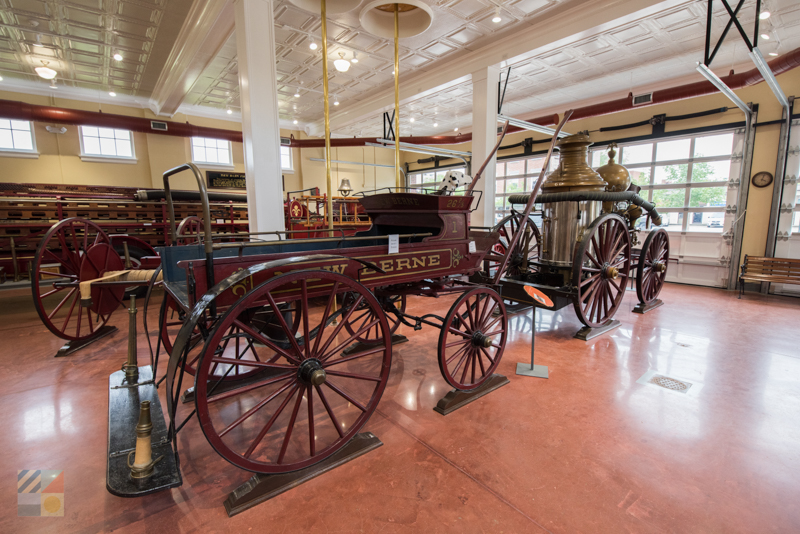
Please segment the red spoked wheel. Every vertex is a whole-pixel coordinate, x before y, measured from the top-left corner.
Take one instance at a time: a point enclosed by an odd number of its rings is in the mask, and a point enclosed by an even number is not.
[[[203,220],[199,217],[195,216],[188,216],[181,221],[176,231],[177,237],[178,245],[202,244],[204,239],[204,234],[205,228]]]
[[[529,263],[538,260],[540,254],[541,240],[540,232],[533,219],[529,216],[527,226],[517,242],[506,266],[504,277],[516,277],[536,269]],[[501,220],[492,230],[501,234],[498,243],[492,247],[491,252],[484,257],[488,262],[489,270],[488,274],[494,276],[502,263],[504,256],[514,237],[520,230],[523,214],[515,212]]]
[[[631,241],[627,226],[623,218],[615,214],[604,214],[594,221],[587,228],[573,260],[573,285],[577,290],[577,294],[573,302],[576,313],[583,324],[589,327],[598,327],[607,323],[615,314],[624,295],[631,265]]]
[[[31,283],[35,308],[46,327],[59,338],[70,340],[85,340],[95,335],[96,330],[105,325],[113,311],[121,304],[125,289],[120,286],[93,287],[91,292],[92,304],[88,309],[80,306],[79,282],[101,278],[106,272],[123,270],[123,262],[110,244],[110,239],[99,226],[89,221],[77,218],[70,218],[57,223],[44,235],[37,248],[32,266]]]
[[[499,294],[488,287],[478,287],[461,295],[452,306],[446,317],[439,337],[438,354],[440,370],[447,383],[459,390],[468,391],[479,387],[490,378],[499,364],[506,343],[508,318],[505,306]]]
[[[649,304],[656,300],[664,284],[669,260],[669,238],[665,229],[659,228],[650,232],[643,245],[639,258],[636,276],[636,290],[640,303]]]
[[[185,320],[186,314],[170,294],[165,293],[166,305],[160,320],[160,336],[166,354],[171,354],[179,331]],[[284,336],[278,320],[269,310],[247,310],[241,314],[238,320],[257,330],[280,346],[287,348],[291,342]],[[194,328],[187,343],[189,353],[182,367],[189,374],[195,377],[197,363],[202,353],[204,342],[202,328],[209,330],[213,325],[207,325],[201,318],[201,323]],[[263,371],[256,367],[241,365],[228,366],[219,365],[212,368],[211,379],[235,380],[250,377]],[[225,357],[240,360],[254,360],[255,356],[247,345],[241,345],[236,338],[241,337],[238,328],[234,328],[226,334],[233,342],[225,347]],[[285,321],[294,335],[299,327],[300,302],[296,300],[279,306]]]
[[[391,342],[388,324],[375,297],[361,284],[340,274],[324,271],[296,271],[270,279],[251,291],[228,310],[211,333],[199,361],[195,384],[195,404],[201,427],[212,447],[223,457],[240,468],[261,473],[280,473],[294,471],[317,463],[339,450],[361,429],[375,409],[388,381],[391,358]],[[280,314],[274,314],[290,343],[290,348],[281,348],[267,336],[238,319],[244,312],[255,309],[277,310],[280,297],[288,291],[295,292],[299,290],[303,302],[315,303],[303,307],[300,332],[297,341]],[[358,336],[379,324],[381,342],[354,354],[343,356],[341,352],[355,341],[356,335],[345,334],[343,326],[364,301],[377,317],[358,331]],[[217,365],[243,365],[267,371],[269,375],[225,392],[215,392],[216,384],[211,371]],[[239,341],[247,345],[257,359],[251,362],[236,362],[219,353],[220,348],[231,341],[229,333],[234,328],[240,329]],[[335,327],[332,322],[334,296],[351,291],[355,296],[353,305]],[[322,286],[325,298],[309,301],[308,296],[318,296]]]
[[[407,300],[405,295],[395,295],[387,297],[376,297],[388,321],[390,332],[390,336],[394,334],[400,326],[401,322],[398,316],[390,310],[396,309],[402,312],[405,312]],[[362,302],[358,309],[354,313],[352,318],[345,322],[345,328],[350,335],[354,335],[365,325],[374,322],[376,316],[369,307],[366,302]],[[357,342],[369,344],[381,340],[378,324],[364,333],[355,337]],[[347,294],[343,297],[342,306],[342,310],[348,310],[357,297],[353,295]]]

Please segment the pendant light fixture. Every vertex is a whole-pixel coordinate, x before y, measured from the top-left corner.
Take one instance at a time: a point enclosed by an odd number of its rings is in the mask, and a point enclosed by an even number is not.
[[[354,51],[353,54],[353,58],[349,61],[354,64],[358,63],[357,52]]]
[[[501,22],[502,20],[500,13],[500,8],[498,7],[496,7],[495,13],[493,19],[492,17],[492,22],[497,23]]]
[[[344,59],[344,52],[339,52],[340,59],[334,60],[334,66],[338,72],[347,72],[350,67],[350,62]]]
[[[57,75],[56,71],[48,67],[48,61],[42,61],[43,65],[34,69],[37,74],[41,77],[47,80],[53,80]]]

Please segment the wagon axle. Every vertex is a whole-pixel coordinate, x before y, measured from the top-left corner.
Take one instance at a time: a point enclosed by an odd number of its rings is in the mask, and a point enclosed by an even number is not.
[[[316,387],[325,383],[327,375],[320,361],[315,358],[310,358],[303,361],[298,370],[298,378],[305,383]]]

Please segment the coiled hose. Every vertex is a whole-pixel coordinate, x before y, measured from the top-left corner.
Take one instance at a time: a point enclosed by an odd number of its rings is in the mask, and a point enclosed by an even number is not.
[[[574,201],[604,201],[615,202],[626,201],[638,205],[648,212],[654,225],[659,227],[662,221],[661,217],[657,211],[655,205],[643,199],[637,193],[630,191],[618,192],[596,191],[569,191],[565,192],[541,194],[537,196],[536,203],[552,203]],[[511,204],[527,204],[531,195],[521,194],[511,195],[507,198]]]

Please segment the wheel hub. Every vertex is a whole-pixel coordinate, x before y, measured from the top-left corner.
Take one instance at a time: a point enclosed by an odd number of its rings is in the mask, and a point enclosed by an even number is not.
[[[303,361],[298,370],[298,378],[305,383],[315,386],[322,385],[326,380],[326,373],[322,366],[321,362],[315,358],[311,358]]]
[[[478,331],[473,334],[472,343],[476,346],[485,348],[489,348],[492,344],[492,338],[483,334],[482,332]]]
[[[603,274],[604,278],[610,279],[614,280],[618,278],[619,274],[619,269],[608,265],[606,265],[603,270]]]
[[[652,263],[652,269],[657,272],[662,273],[666,271],[667,270],[667,266],[665,262],[659,262],[661,261],[657,262]]]

